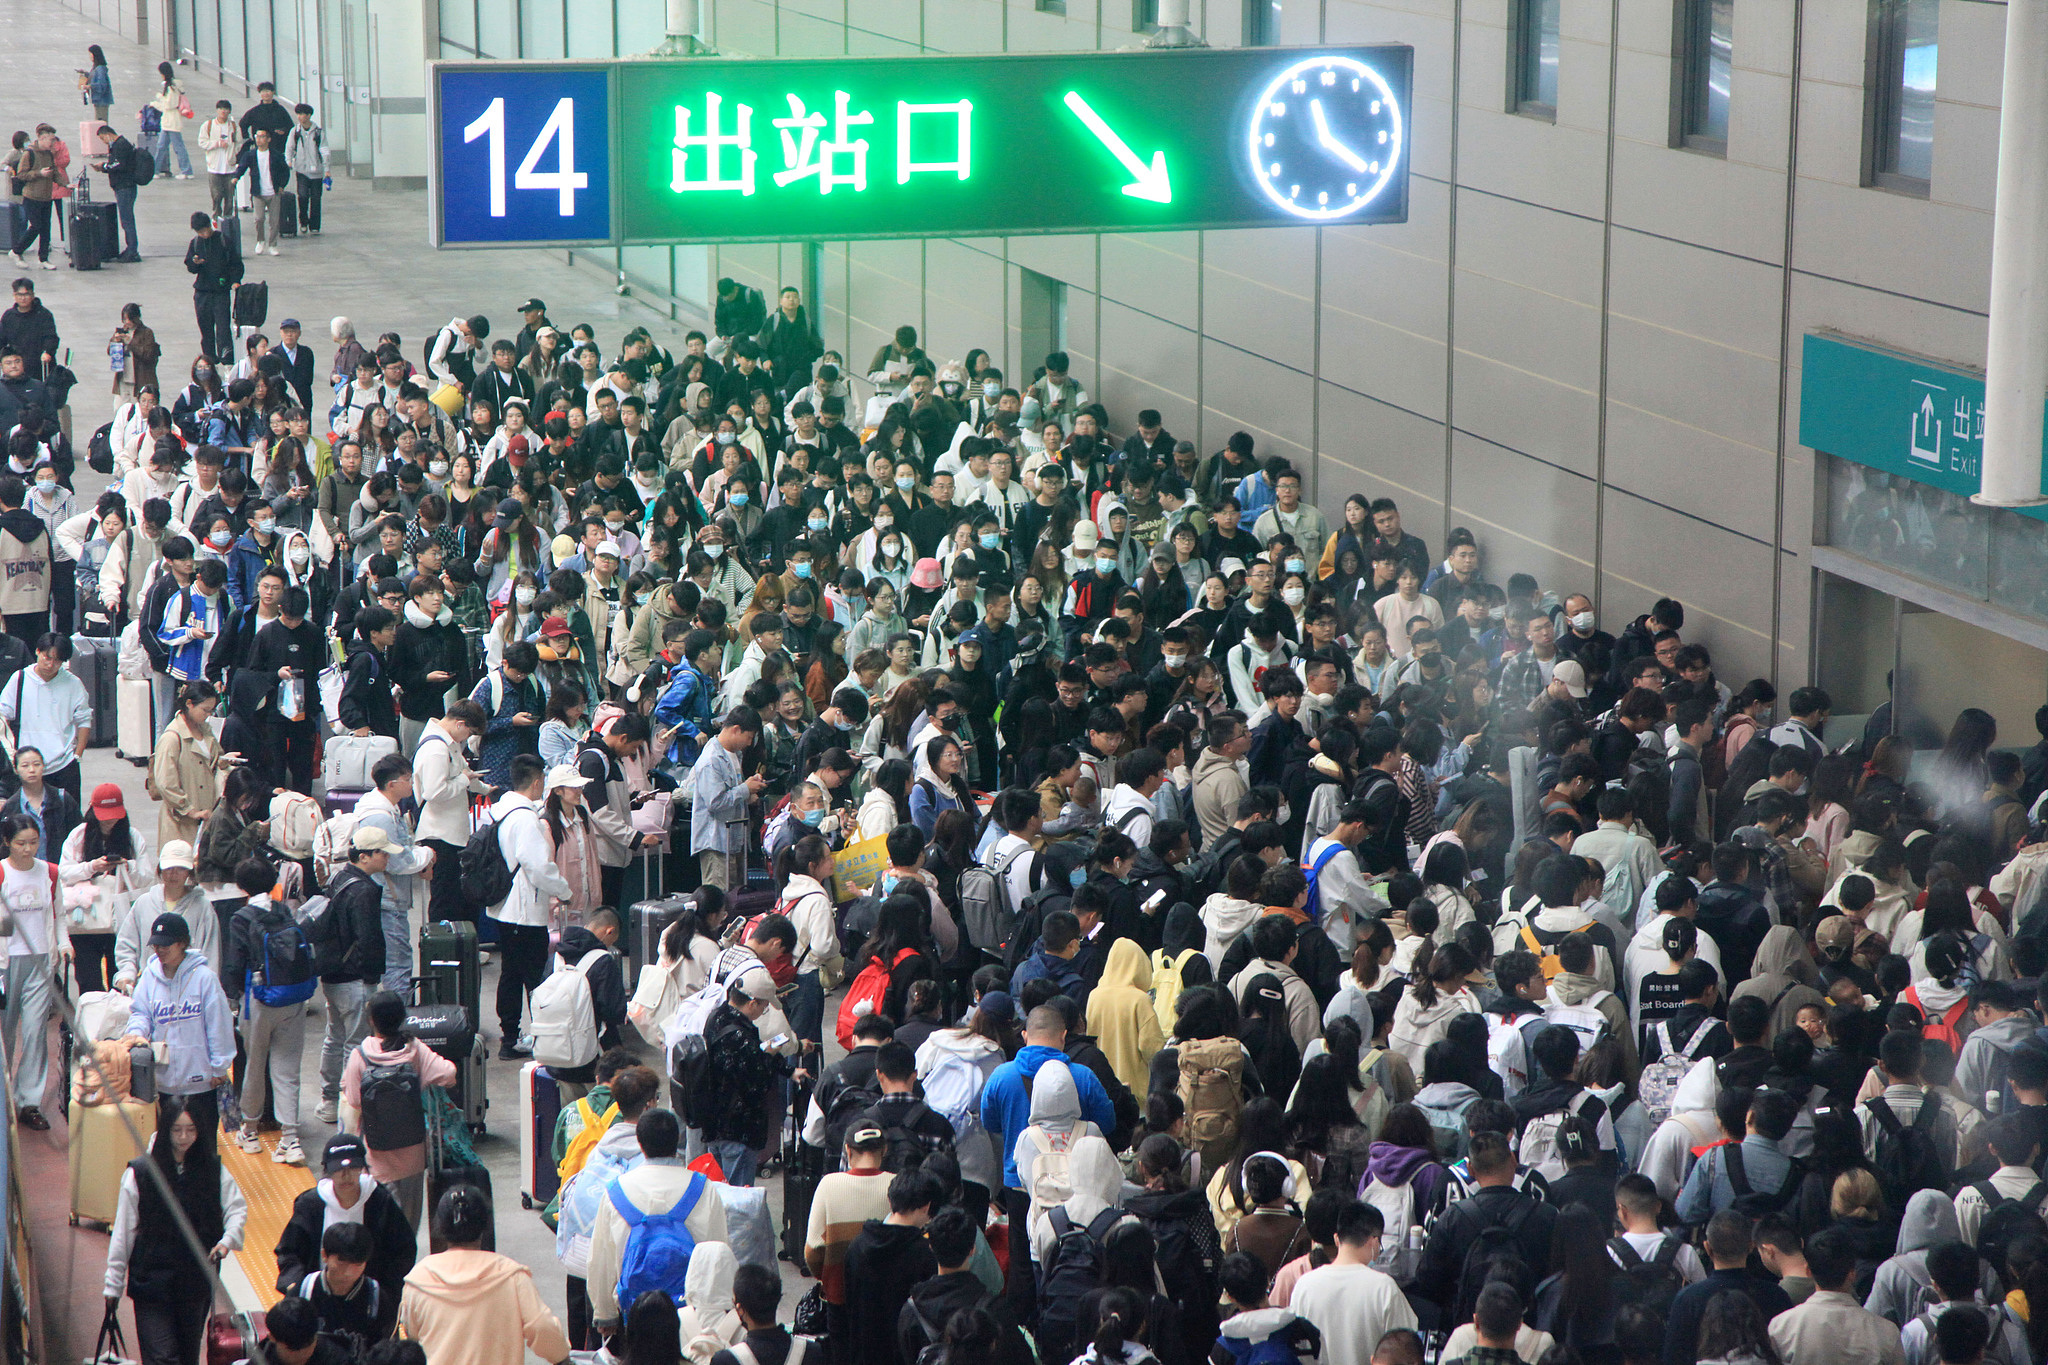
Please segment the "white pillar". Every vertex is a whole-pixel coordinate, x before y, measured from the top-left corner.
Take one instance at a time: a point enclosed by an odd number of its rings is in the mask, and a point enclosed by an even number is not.
[[[1973,501],[1988,507],[2041,506],[2044,392],[2048,392],[2048,79],[2048,0],[2008,0],[2007,23],[1991,275],[1982,489]]]
[[[700,34],[701,10],[700,0],[667,0],[667,33],[670,38],[695,39]]]
[[[1190,29],[1191,0],[1157,0],[1157,31],[1145,40],[1144,46],[1151,48],[1206,46]]]

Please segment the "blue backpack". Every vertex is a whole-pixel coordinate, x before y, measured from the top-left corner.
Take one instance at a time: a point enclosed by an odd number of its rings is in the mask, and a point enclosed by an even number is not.
[[[1338,853],[1347,851],[1344,845],[1333,839],[1322,853],[1311,862],[1305,858],[1301,866],[1307,881],[1307,897],[1305,912],[1312,923],[1320,923],[1321,915],[1319,888],[1319,879],[1321,871]]]
[[[1291,1336],[1291,1328],[1284,1328],[1257,1340],[1246,1337],[1226,1335],[1219,1337],[1219,1342],[1229,1353],[1236,1365],[1298,1365],[1301,1355]]]
[[[267,929],[259,927],[262,966],[260,972],[250,968],[246,984],[253,999],[267,1006],[282,1007],[302,1003],[311,997],[318,984],[315,953],[301,926],[286,911],[282,923]]]
[[[609,1200],[630,1231],[623,1253],[617,1291],[619,1304],[630,1305],[642,1294],[653,1289],[668,1295],[679,1308],[683,1306],[685,1283],[695,1243],[684,1222],[700,1200],[708,1182],[701,1174],[693,1174],[691,1184],[678,1202],[667,1213],[647,1214],[633,1205],[615,1179],[608,1188]]]

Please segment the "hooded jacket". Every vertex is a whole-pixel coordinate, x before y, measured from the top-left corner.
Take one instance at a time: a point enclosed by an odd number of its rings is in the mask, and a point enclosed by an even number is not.
[[[983,1089],[981,1121],[1003,1151],[1003,1180],[1007,1189],[1024,1189],[1017,1161],[1019,1138],[1026,1126],[1042,1125],[1041,1119],[1063,1124],[1062,1133],[1073,1127],[1076,1118],[1090,1124],[1098,1134],[1115,1128],[1114,1109],[1098,1079],[1084,1067],[1070,1067],[1066,1055],[1046,1045],[1030,1044],[1021,1049],[1016,1058],[999,1067]],[[1037,1073],[1050,1061],[1060,1065],[1040,1083]],[[1062,1096],[1072,1098],[1073,1109],[1063,1107]]]
[[[390,679],[398,687],[401,713],[406,719],[419,722],[443,716],[445,695],[466,676],[468,649],[460,628],[454,623],[452,612],[445,604],[438,615],[430,618],[416,602],[408,601],[403,608],[387,663]],[[430,683],[428,673],[447,672],[450,678]]]
[[[1609,1027],[1620,1043],[1625,1071],[1632,1077],[1639,1072],[1638,1051],[1628,1009],[1620,997],[1600,984],[1596,977],[1561,971],[1550,983],[1548,1003],[1565,1006],[1592,1005],[1607,1019]]]
[[[1214,749],[1205,749],[1197,760],[1192,773],[1194,812],[1200,827],[1202,847],[1212,847],[1237,818],[1237,804],[1249,787],[1237,761]]]
[[[1230,948],[1263,912],[1263,907],[1254,901],[1240,900],[1220,891],[1210,894],[1199,911],[1205,930],[1204,952],[1213,967],[1219,970]]]
[[[1633,1008],[1637,1000],[1637,988],[1644,977],[1665,967],[1669,959],[1662,946],[1663,929],[1672,915],[1652,912],[1640,925],[1628,942],[1622,967],[1623,985],[1620,989]],[[1697,939],[1697,956],[1712,965],[1725,983],[1721,950],[1712,937],[1701,933]]]
[[[916,1362],[924,1348],[939,1340],[931,1328],[941,1333],[954,1314],[964,1309],[977,1308],[989,1313],[997,1322],[997,1344],[988,1365],[1033,1365],[1035,1358],[1018,1330],[1006,1300],[990,1291],[972,1271],[964,1269],[935,1275],[914,1286],[897,1315],[897,1348],[903,1361]]]
[[[556,1258],[569,1274],[581,1277],[588,1272],[590,1240],[598,1208],[612,1179],[644,1162],[634,1124],[615,1122],[597,1141],[582,1169],[571,1176],[554,1201]],[[691,1280],[686,1282],[686,1296],[696,1273],[696,1257],[692,1259]],[[574,1113],[573,1106],[563,1112]]]
[[[2021,1043],[2033,1038],[2039,1026],[2031,1015],[2023,1012],[1978,1027],[1965,1042],[1957,1060],[1954,1084],[1957,1093],[1972,1097],[1984,1095],[1996,1086],[2001,1086],[2009,1072],[2005,1058]]]
[[[1775,1039],[1782,1030],[1795,1026],[1798,1010],[1807,1005],[1827,1006],[1825,998],[1817,988],[1819,975],[1796,929],[1788,925],[1778,925],[1766,932],[1751,962],[1748,977],[1735,986],[1729,999],[1757,996],[1773,1006],[1766,1036]]]
[[[1927,1263],[1928,1250],[1938,1243],[1960,1240],[1960,1229],[1952,1199],[1938,1189],[1917,1191],[1909,1200],[1899,1228],[1895,1254],[1880,1264],[1863,1307],[1902,1327],[1938,1296]],[[2002,1289],[1995,1270],[1987,1263],[1980,1265],[1980,1282],[1989,1302],[2001,1302]]]
[[[685,1304],[679,1311],[680,1338],[685,1355],[698,1365],[707,1365],[713,1355],[740,1340],[747,1330],[734,1310],[733,1282],[739,1264],[728,1242],[705,1243],[692,1254],[685,1280]]]
[[[1111,946],[1101,979],[1089,995],[1086,1026],[1096,1038],[1120,1081],[1134,1092],[1146,1091],[1151,1056],[1163,1046],[1164,1036],[1151,994],[1152,970],[1145,953],[1133,939],[1119,938]]]
[[[1397,1005],[1389,1039],[1390,1049],[1406,1059],[1417,1074],[1422,1074],[1425,1053],[1429,1045],[1444,1038],[1452,1020],[1462,1013],[1480,1013],[1479,1001],[1468,988],[1448,993],[1439,989],[1434,1004],[1423,1005],[1412,989],[1404,990]]]
[[[527,1350],[545,1361],[565,1361],[571,1349],[558,1319],[542,1304],[530,1270],[517,1261],[497,1253],[471,1249],[453,1249],[426,1257],[407,1274],[399,1318],[409,1337],[421,1343],[437,1365],[522,1365]]]
[[[965,1030],[948,1028],[934,1031],[918,1049],[916,1059],[919,1079],[926,1082],[936,1069],[956,1058],[973,1066],[981,1077],[980,1086],[966,1113],[946,1113],[954,1128],[954,1152],[960,1164],[961,1178],[994,1190],[1001,1177],[1001,1165],[988,1131],[982,1124],[980,1098],[989,1081],[1005,1061],[1001,1048],[991,1040]]]
[[[1062,1206],[1075,1227],[1083,1227],[1107,1209],[1118,1205],[1123,1184],[1123,1169],[1106,1140],[1083,1138],[1074,1143],[1069,1160],[1069,1170],[1073,1192]],[[1048,1212],[1034,1208],[1029,1221],[1030,1246],[1034,1262],[1041,1267],[1046,1266],[1057,1238]],[[1137,1220],[1127,1214],[1115,1225]]]
[[[1666,1202],[1674,1202],[1694,1162],[1692,1148],[1721,1138],[1713,1107],[1718,1094],[1713,1057],[1704,1056],[1687,1073],[1673,1092],[1671,1114],[1648,1139],[1637,1172],[1651,1179]]]
[[[1321,1033],[1322,1008],[1310,986],[1290,965],[1253,957],[1243,969],[1230,979],[1228,988],[1241,1009],[1252,984],[1261,976],[1270,974],[1280,981],[1287,1007],[1290,1035],[1298,1052],[1304,1051]]]
[[[1756,953],[1772,924],[1769,913],[1756,895],[1747,885],[1716,880],[1709,883],[1698,893],[1696,923],[1702,936],[1711,936],[1719,944],[1726,966],[1728,979],[1739,982],[1749,976]]]
[[[129,1032],[148,1041],[167,1043],[167,1058],[157,1066],[156,1087],[161,1094],[192,1094],[214,1089],[215,1078],[229,1074],[236,1050],[232,1011],[215,970],[203,954],[189,949],[174,973],[166,979],[160,960],[151,954],[131,1001]]]
[[[299,1192],[292,1205],[290,1217],[276,1245],[277,1289],[282,1293],[295,1293],[307,1275],[321,1269],[320,1239],[329,1222],[360,1222],[372,1235],[372,1248],[365,1272],[380,1284],[380,1322],[387,1334],[396,1321],[405,1278],[414,1266],[417,1255],[416,1234],[393,1195],[364,1175],[361,1180],[361,1193],[355,1206],[345,1212],[334,1197],[332,1178],[321,1178],[313,1188]]]

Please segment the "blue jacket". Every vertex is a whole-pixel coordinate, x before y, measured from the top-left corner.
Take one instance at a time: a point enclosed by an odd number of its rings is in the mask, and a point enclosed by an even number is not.
[[[996,1069],[983,1089],[981,1104],[981,1125],[996,1138],[1002,1152],[1006,1188],[1022,1189],[1013,1158],[1017,1136],[1029,1125],[1030,1105],[1029,1079],[1049,1060],[1070,1061],[1062,1051],[1042,1045],[1026,1045],[1015,1058]],[[1083,1117],[1106,1134],[1116,1127],[1115,1111],[1098,1077],[1085,1065],[1069,1063]]]
[[[194,638],[190,634],[192,625],[197,624],[206,630],[211,641],[217,642],[227,626],[227,612],[218,597],[211,598],[185,590],[172,593],[166,604],[164,618],[157,626],[157,638],[170,652],[165,671],[177,679],[188,681],[203,678],[209,642]]]
[[[704,740],[713,733],[713,701],[717,688],[714,682],[685,661],[673,673],[654,710],[653,719],[658,727],[681,725],[670,742],[667,757],[671,763],[687,765],[695,762]]]
[[[206,430],[206,442],[221,447],[252,447],[265,429],[252,408],[245,409],[238,417],[223,404],[211,411]],[[251,458],[248,454],[231,453],[226,456],[226,468],[238,468],[248,474],[251,469]]]
[[[1020,963],[1013,973],[1010,986],[1013,996],[1020,994],[1024,985],[1032,980],[1047,979],[1060,988],[1060,992],[1085,1007],[1089,986],[1080,966],[1082,960],[1081,953],[1070,959],[1064,959],[1048,954],[1041,940],[1035,944],[1029,956]]]
[[[272,550],[268,555],[255,539],[253,531],[245,531],[232,546],[226,560],[226,588],[230,601],[237,610],[244,609],[255,600],[257,580],[264,569],[274,563],[281,563],[284,546],[282,533],[274,530],[272,534]]]

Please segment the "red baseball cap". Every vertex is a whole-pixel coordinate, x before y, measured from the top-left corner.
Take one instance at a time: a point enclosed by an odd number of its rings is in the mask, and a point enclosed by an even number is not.
[[[90,804],[91,813],[96,816],[109,819],[126,818],[127,814],[121,790],[117,784],[109,782],[100,784],[94,788]]]

